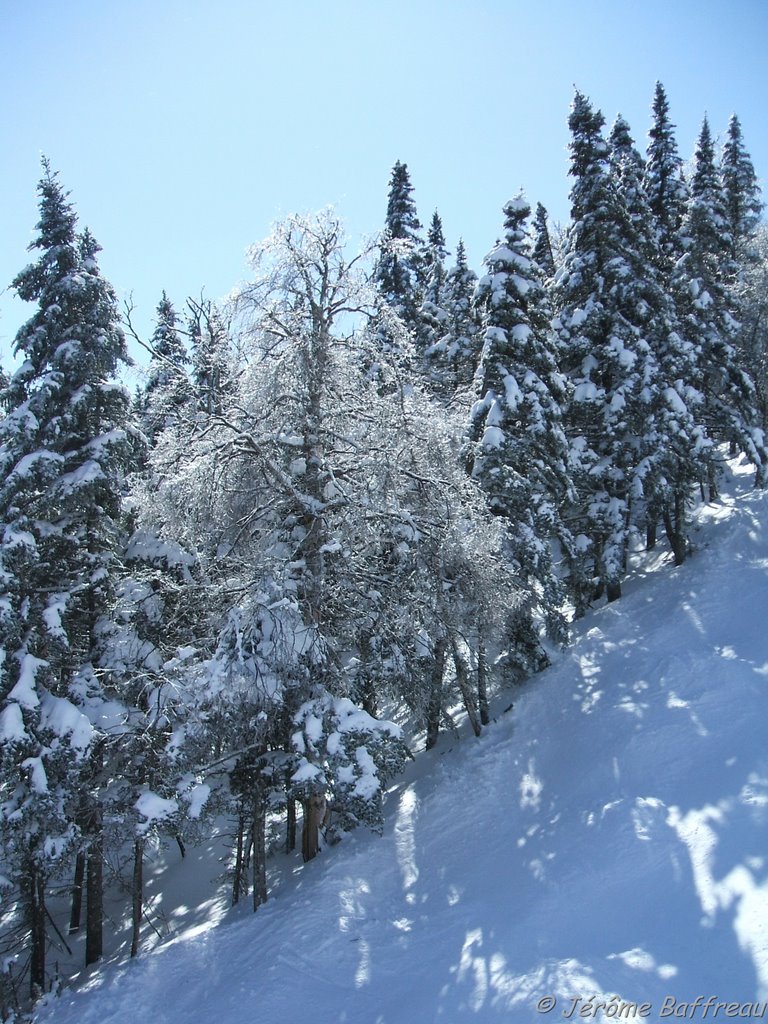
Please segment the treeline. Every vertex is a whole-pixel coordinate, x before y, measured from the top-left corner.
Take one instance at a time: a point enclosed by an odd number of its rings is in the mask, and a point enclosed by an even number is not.
[[[267,898],[266,860],[270,831],[279,822],[289,851],[300,837],[305,861],[318,853],[322,831],[380,825],[382,793],[410,753],[395,719],[421,730],[430,748],[460,700],[477,735],[488,722],[490,693],[547,665],[549,651],[567,642],[569,620],[602,599],[618,599],[632,549],[666,539],[676,565],[689,555],[689,514],[696,495],[715,498],[724,451],[743,452],[765,483],[766,250],[757,180],[735,116],[719,156],[705,120],[688,174],[679,155],[664,89],[657,85],[648,153],[641,157],[621,117],[606,137],[603,116],[579,93],[571,108],[571,222],[551,233],[545,209],[517,196],[503,207],[503,230],[477,278],[460,241],[450,256],[438,213],[423,232],[406,164],[392,170],[384,231],[373,248],[351,257],[337,216],[289,217],[251,254],[252,278],[226,305],[190,298],[181,312],[162,294],[145,382],[132,397],[119,382],[131,320],[121,321],[114,292],[98,271],[98,243],[83,231],[55,173],[44,163],[34,260],[12,284],[37,310],[16,336],[20,367],[2,381],[0,435],[0,822],[5,940],[4,1018],[12,1011],[22,979],[34,998],[50,986],[48,897],[53,887],[74,881],[70,930],[78,931],[84,901],[87,964],[102,958],[104,848],[132,850],[133,955],[140,949],[143,850],[159,837],[191,841],[214,815],[234,821],[232,901],[250,894],[255,909]]]

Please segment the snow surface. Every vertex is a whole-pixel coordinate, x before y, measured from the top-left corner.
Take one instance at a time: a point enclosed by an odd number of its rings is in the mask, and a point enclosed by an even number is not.
[[[462,731],[416,759],[389,794],[383,838],[358,833],[302,868],[294,857],[270,858],[271,901],[251,916],[241,907],[188,932],[126,966],[102,968],[39,1011],[40,1022],[63,1024],[172,1024],[262,1024],[308,1020],[331,1024],[413,1024],[505,1021],[514,1024],[562,1020],[576,997],[652,1004],[649,1020],[659,1021],[663,1006],[690,1004],[699,996],[744,1004],[768,998],[768,646],[764,632],[768,575],[768,498],[750,491],[746,469],[737,467],[735,495],[700,510],[694,558],[676,570],[665,553],[642,558],[620,601],[600,608],[580,623],[573,643],[552,668],[496,702],[496,720],[477,741]],[[194,868],[189,856],[167,882],[182,891],[183,872]],[[550,995],[558,1004],[549,1014],[537,1012],[537,1002]]]

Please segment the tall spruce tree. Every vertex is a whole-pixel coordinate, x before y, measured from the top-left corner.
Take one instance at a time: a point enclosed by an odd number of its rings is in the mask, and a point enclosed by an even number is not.
[[[548,225],[548,217],[547,210],[541,203],[537,203],[536,209],[532,225],[533,238],[532,257],[540,268],[545,279],[553,278],[556,270],[555,262]]]
[[[444,399],[450,400],[460,388],[467,388],[471,383],[477,368],[482,341],[481,313],[474,299],[478,275],[468,266],[464,242],[460,239],[457,246],[455,264],[446,273],[441,292],[440,304],[434,315],[434,329],[424,355],[427,378],[434,393]]]
[[[430,380],[429,360],[426,353],[438,342],[445,330],[446,313],[443,308],[444,290],[446,279],[445,261],[447,254],[441,219],[435,210],[430,226],[427,243],[423,253],[424,285],[423,297],[419,310],[419,321],[416,341],[424,359],[422,368]]]
[[[727,138],[722,151],[720,166],[724,201],[734,252],[737,257],[744,258],[748,246],[758,226],[763,207],[760,187],[751,158],[744,145],[741,124],[735,113],[730,119]]]
[[[45,890],[48,877],[58,869],[65,854],[85,840],[89,848],[90,905],[86,956],[91,962],[101,956],[101,825],[95,788],[102,756],[98,722],[107,684],[101,669],[104,652],[104,619],[111,603],[120,515],[123,471],[128,455],[126,432],[129,397],[113,378],[127,357],[113,290],[98,271],[98,246],[89,232],[77,235],[75,211],[46,161],[39,187],[41,216],[37,236],[30,247],[41,255],[12,282],[21,299],[37,303],[37,311],[16,336],[16,353],[24,359],[8,388],[12,407],[0,426],[0,518],[4,526],[0,543],[0,645],[5,653],[2,668],[2,827],[5,858],[23,890],[30,936],[32,990],[41,991],[45,983]]]
[[[663,522],[677,563],[682,562],[687,551],[687,515],[692,484],[698,479],[701,452],[706,449],[705,433],[697,420],[699,401],[698,394],[691,385],[696,373],[692,347],[681,339],[677,326],[675,306],[662,282],[663,257],[660,251],[660,241],[643,183],[645,164],[635,147],[626,121],[619,116],[614,124],[610,138],[610,156],[613,176],[626,208],[632,231],[626,242],[638,255],[637,267],[643,273],[627,283],[627,288],[634,291],[635,321],[649,347],[642,387],[637,439],[637,466],[633,499],[633,521],[645,528],[647,548],[655,547],[658,523]]]
[[[547,662],[537,634],[536,619],[543,618],[550,638],[562,643],[567,635],[562,617],[563,594],[553,568],[551,553],[552,538],[563,540],[566,534],[559,514],[570,489],[567,442],[562,426],[561,406],[565,398],[565,382],[558,371],[549,314],[538,266],[532,261],[526,227],[531,208],[521,195],[504,205],[504,237],[485,258],[488,273],[478,282],[477,294],[485,328],[478,377],[479,399],[472,409],[469,432],[471,472],[487,494],[491,509],[509,522],[509,554],[513,575],[529,598],[519,606],[510,639],[518,669],[527,673]]]
[[[393,168],[390,180],[385,225],[374,275],[374,280],[387,306],[396,313],[403,326],[414,341],[418,341],[420,324],[419,310],[422,302],[425,281],[424,248],[422,229],[411,194],[413,190],[407,165],[397,161]],[[392,329],[384,317],[379,330],[380,341],[383,346],[397,348]]]
[[[737,358],[735,344],[738,329],[729,282],[733,280],[735,269],[728,214],[714,154],[714,146],[706,117],[697,142],[690,199],[681,231],[683,255],[677,264],[672,281],[683,335],[695,351],[696,361],[694,385],[701,394],[701,415],[709,437],[714,442],[726,441],[747,455],[756,467],[758,483],[764,483],[766,458],[762,431],[757,429],[754,383]],[[716,494],[716,456],[713,448],[707,463],[706,478],[711,497]]]
[[[679,232],[685,211],[687,196],[687,188],[682,173],[682,161],[679,155],[674,132],[675,125],[670,121],[668,100],[663,85],[657,81],[652,108],[653,124],[650,130],[644,179],[644,185],[650,209],[655,221],[664,271],[668,274],[680,254],[679,243]]]
[[[164,291],[156,311],[156,325],[150,343],[152,354],[148,370],[147,382],[144,390],[142,415],[143,427],[151,443],[159,432],[171,424],[174,418],[191,396],[191,388],[186,369],[189,362],[189,357],[179,332],[178,325],[179,319],[172,303]]]
[[[188,330],[191,341],[191,373],[196,404],[199,411],[209,416],[220,414],[226,396],[231,389],[230,368],[232,354],[228,326],[220,309],[210,300],[201,298],[200,300],[188,300]]]
[[[632,523],[632,502],[639,489],[638,477],[643,465],[643,439],[648,416],[647,385],[653,375],[652,352],[643,334],[648,307],[641,290],[646,277],[643,255],[639,247],[627,206],[610,164],[610,149],[602,133],[604,118],[581,93],[576,94],[570,118],[573,187],[571,192],[572,220],[562,267],[556,279],[557,326],[563,350],[564,365],[574,387],[567,420],[576,461],[582,531],[589,540],[596,593],[606,592],[610,601],[620,595]],[[583,610],[586,592],[576,596],[577,610]]]
[[[435,263],[443,267],[448,253],[442,223],[439,213],[435,209],[427,235],[427,242],[424,248],[423,261],[424,265],[423,278],[428,285]]]

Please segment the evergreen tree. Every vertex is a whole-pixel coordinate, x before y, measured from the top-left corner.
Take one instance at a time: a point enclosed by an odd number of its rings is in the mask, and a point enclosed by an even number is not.
[[[733,315],[733,301],[727,287],[735,272],[728,215],[714,155],[714,148],[708,123],[705,118],[697,143],[689,204],[681,230],[683,254],[676,267],[672,282],[683,336],[695,351],[696,363],[694,385],[701,394],[702,419],[712,441],[727,441],[746,454],[756,467],[758,483],[764,480],[766,456],[761,431],[756,430],[755,389],[749,374],[739,365],[734,344],[739,326]],[[710,452],[706,475],[711,495],[716,494],[714,452]]]
[[[757,228],[749,246],[749,256],[742,263],[737,295],[741,327],[737,341],[742,365],[748,366],[755,382],[760,425],[764,431],[768,430],[768,228],[764,223]]]
[[[610,156],[613,176],[629,217],[632,235],[627,241],[627,248],[633,247],[639,258],[636,264],[643,274],[626,283],[627,290],[634,291],[635,320],[650,348],[642,388],[642,420],[638,423],[637,462],[633,500],[633,521],[645,526],[647,548],[655,547],[658,522],[663,521],[677,563],[683,562],[687,549],[687,515],[692,485],[700,475],[700,452],[707,449],[706,435],[698,421],[699,395],[691,385],[696,374],[692,347],[681,340],[678,328],[675,306],[662,282],[663,257],[660,251],[660,242],[643,183],[645,164],[635,147],[625,120],[619,116],[614,124],[610,138]]]
[[[539,267],[545,279],[553,278],[556,269],[547,220],[547,211],[542,204],[538,202],[532,224],[533,238],[533,245],[531,254],[533,259]]]
[[[438,264],[444,267],[446,258],[449,254],[446,245],[441,218],[437,210],[433,214],[427,236],[427,241],[424,251],[423,261],[424,265],[424,278],[428,285],[434,266]]]
[[[653,124],[650,130],[644,181],[648,202],[657,227],[660,252],[664,262],[663,271],[668,274],[679,255],[679,232],[686,206],[687,190],[682,174],[682,161],[679,156],[674,132],[675,126],[670,120],[668,100],[663,85],[657,81],[652,109]]]
[[[178,329],[178,315],[164,291],[156,312],[156,325],[150,343],[152,354],[148,370],[148,375],[142,403],[143,411],[142,419],[145,432],[152,443],[158,433],[170,424],[191,396],[191,388],[186,372],[189,358]]]
[[[737,256],[743,256],[745,249],[755,233],[763,207],[760,188],[751,159],[744,146],[741,126],[737,115],[732,115],[729,122],[727,140],[723,148],[720,164],[724,203],[734,251]]]
[[[212,301],[201,299],[188,301],[189,317],[188,328],[191,341],[191,373],[197,407],[203,413],[209,416],[220,414],[226,397],[231,388],[230,372],[231,350],[228,327],[221,312]]]
[[[445,328],[446,314],[443,308],[444,290],[446,277],[445,260],[447,253],[441,220],[435,210],[428,234],[428,241],[423,254],[423,263],[425,284],[422,302],[419,311],[419,321],[417,339],[419,349],[426,353],[441,337]],[[425,358],[425,369],[429,378],[429,369]]]
[[[475,299],[477,276],[467,263],[465,247],[461,238],[457,246],[455,265],[448,270],[441,290],[441,302],[434,317],[434,329],[425,352],[426,375],[432,391],[444,399],[451,399],[460,388],[466,388],[471,384],[477,367],[482,341],[481,318]]]
[[[100,958],[100,918],[101,826],[94,786],[102,752],[97,723],[106,685],[101,672],[105,639],[104,616],[112,600],[124,467],[128,457],[126,431],[129,397],[113,378],[127,357],[113,290],[100,274],[97,262],[98,245],[87,231],[78,236],[74,210],[46,161],[39,187],[41,215],[37,235],[30,248],[41,253],[12,283],[21,299],[37,303],[37,311],[16,336],[16,352],[25,358],[8,388],[12,407],[0,428],[0,513],[4,529],[0,543],[0,645],[5,653],[2,668],[2,824],[5,858],[24,890],[31,940],[31,985],[38,992],[45,983],[44,902],[46,881],[83,834],[89,845],[89,928],[87,958]]]
[[[390,180],[385,226],[381,240],[378,259],[374,274],[374,280],[385,302],[397,315],[415,341],[419,333],[419,311],[424,291],[424,243],[421,234],[422,226],[418,218],[415,204],[411,196],[413,189],[406,164],[396,161]],[[392,330],[383,322],[379,331],[381,345],[386,348],[393,345]]]
[[[557,318],[555,322],[563,349],[564,366],[572,381],[573,393],[568,419],[577,471],[582,529],[589,541],[597,594],[606,591],[610,600],[618,597],[625,568],[631,525],[633,496],[639,491],[638,473],[642,471],[648,407],[648,382],[654,375],[652,352],[643,334],[648,305],[641,290],[646,279],[644,260],[622,192],[611,169],[610,150],[601,132],[605,119],[577,92],[569,121],[571,130],[572,222],[563,264],[556,281]],[[577,594],[577,610],[583,610],[586,593]]]
[[[515,580],[529,597],[518,609],[511,641],[520,670],[529,673],[547,662],[537,634],[536,616],[543,616],[549,636],[560,643],[566,638],[561,612],[563,596],[552,565],[550,540],[566,538],[559,512],[569,491],[568,448],[561,420],[561,406],[565,398],[565,383],[559,373],[539,269],[531,259],[526,227],[531,208],[521,195],[505,205],[504,237],[484,260],[489,271],[477,286],[478,303],[483,310],[484,341],[478,374],[480,400],[473,406],[470,423],[470,463],[472,474],[486,492],[492,510],[509,521],[509,555]]]

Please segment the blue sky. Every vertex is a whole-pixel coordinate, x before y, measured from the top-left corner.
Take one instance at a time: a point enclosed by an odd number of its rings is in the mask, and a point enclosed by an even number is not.
[[[522,186],[532,202],[542,201],[557,222],[568,219],[568,112],[575,84],[611,120],[621,111],[644,148],[655,80],[665,83],[682,156],[689,158],[705,111],[715,134],[723,134],[730,114],[737,111],[759,176],[768,175],[767,86],[768,0],[474,0],[403,0],[267,3],[260,0],[28,0],[1,0],[0,85],[3,148],[0,157],[0,287],[24,266],[37,215],[36,185],[44,152],[71,193],[83,226],[88,225],[104,248],[100,264],[122,298],[132,292],[140,331],[147,336],[163,288],[180,308],[188,294],[221,297],[247,275],[246,246],[262,238],[280,215],[336,204],[354,243],[382,227],[390,169],[397,159],[408,163],[423,223],[439,208],[451,250],[461,234],[476,270],[501,229],[501,205]],[[0,352],[7,363],[14,334],[31,310],[6,291],[0,294]]]

